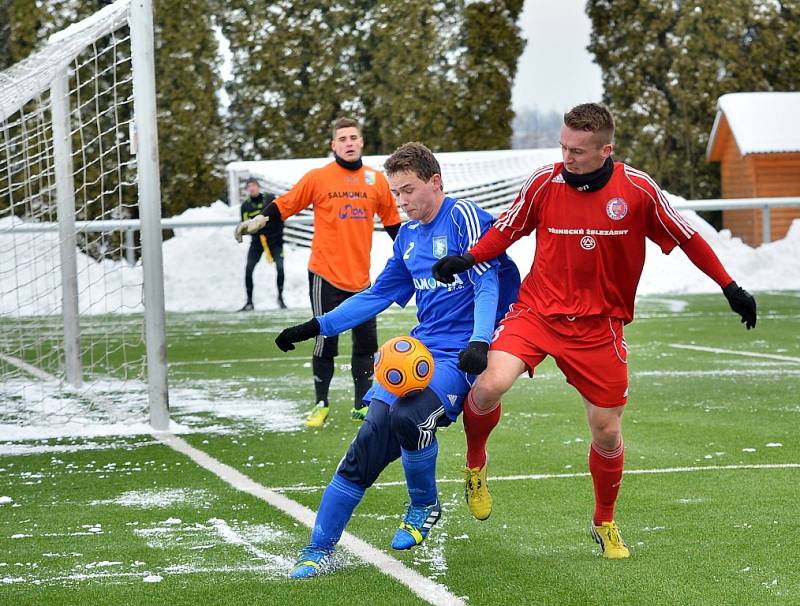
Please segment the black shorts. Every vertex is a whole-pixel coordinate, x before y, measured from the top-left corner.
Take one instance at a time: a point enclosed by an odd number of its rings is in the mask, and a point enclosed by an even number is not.
[[[319,275],[309,271],[309,292],[313,315],[316,317],[334,309],[347,299],[357,293],[339,289]],[[373,318],[352,329],[353,351],[353,356],[373,356],[378,348],[376,319]],[[316,339],[313,355],[317,357],[334,357],[338,355],[338,336],[324,337],[320,335]]]

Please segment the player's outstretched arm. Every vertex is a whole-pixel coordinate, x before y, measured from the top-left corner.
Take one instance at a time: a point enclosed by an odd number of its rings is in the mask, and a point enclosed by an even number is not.
[[[315,337],[320,334],[320,322],[315,318],[304,323],[286,328],[276,337],[275,342],[279,349],[284,352],[287,352],[295,349],[295,343],[301,342]]]
[[[278,208],[273,202],[263,210],[263,214],[260,214],[248,220],[240,222],[236,227],[234,236],[237,241],[241,243],[243,234],[253,234],[264,228],[269,221],[281,221],[281,216]]]
[[[737,284],[725,270],[716,254],[703,237],[698,233],[694,233],[691,238],[681,244],[681,248],[693,264],[717,283],[721,288],[732,310],[740,316],[741,320],[748,330],[756,326],[757,317],[756,302],[753,296]]]
[[[458,368],[465,372],[476,375],[481,373],[487,368],[489,346],[494,328],[499,295],[499,280],[496,263],[488,268],[478,267],[470,272],[470,278],[474,285],[475,293],[473,331],[466,348],[459,352],[458,363]]]

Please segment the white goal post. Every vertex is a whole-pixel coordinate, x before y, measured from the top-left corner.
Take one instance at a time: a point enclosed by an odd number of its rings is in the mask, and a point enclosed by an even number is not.
[[[0,408],[0,424],[13,417],[25,423],[24,407],[41,400],[41,416],[80,415],[64,404],[53,405],[71,398],[84,404],[92,395],[90,383],[106,376],[146,383],[147,407],[126,407],[129,418],[149,411],[149,422],[156,431],[169,429],[166,333],[162,257],[161,199],[157,133],[152,0],[118,0],[88,18],[52,36],[44,47],[0,74],[0,337],[0,399],[11,402],[9,410]],[[140,224],[139,259],[121,254],[130,250],[131,240],[104,231],[91,235],[76,228],[76,221],[128,220],[137,218]],[[32,233],[25,228],[58,221],[58,236]],[[141,328],[131,328],[131,319],[116,320],[126,314],[142,317]],[[29,382],[48,382],[48,389],[30,389]],[[93,314],[102,319],[88,322],[83,317]],[[54,398],[52,389],[68,393]],[[82,336],[83,323],[90,325]]]

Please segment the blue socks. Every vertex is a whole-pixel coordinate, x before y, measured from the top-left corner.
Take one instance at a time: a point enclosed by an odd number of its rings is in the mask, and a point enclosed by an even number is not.
[[[430,506],[437,502],[437,493],[435,476],[438,451],[438,441],[434,440],[432,444],[422,449],[410,451],[405,449],[401,449],[401,457],[412,506]]]
[[[356,484],[347,480],[336,473],[324,492],[317,515],[311,538],[311,545],[332,551],[340,538],[356,507],[364,495],[364,489]]]

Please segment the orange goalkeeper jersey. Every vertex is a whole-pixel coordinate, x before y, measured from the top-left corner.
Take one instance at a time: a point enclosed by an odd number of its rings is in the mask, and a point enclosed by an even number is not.
[[[401,222],[395,201],[384,175],[379,171],[363,166],[357,170],[347,170],[334,161],[322,167],[309,171],[286,193],[278,197],[275,202],[284,220],[313,204],[314,218],[314,229],[308,270],[319,275],[338,288],[347,291],[358,291],[367,287],[371,281],[369,275],[374,216],[376,212],[384,225],[395,225]]]

